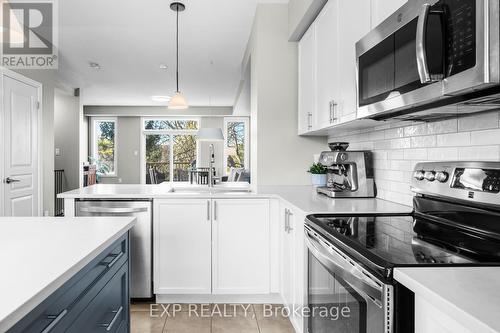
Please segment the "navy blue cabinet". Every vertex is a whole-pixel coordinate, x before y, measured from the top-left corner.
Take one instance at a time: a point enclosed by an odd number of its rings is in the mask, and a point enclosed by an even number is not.
[[[8,331],[9,333],[26,332],[47,333],[68,332],[129,332],[129,237],[127,233],[105,250],[90,263],[68,281]]]

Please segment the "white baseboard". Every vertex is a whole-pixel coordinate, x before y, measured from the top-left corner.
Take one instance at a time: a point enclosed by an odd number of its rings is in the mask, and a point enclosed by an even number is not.
[[[172,294],[156,294],[156,302],[159,303],[229,303],[258,304],[282,304],[282,299],[280,294],[257,294],[235,295],[221,295],[207,294],[203,295],[178,294],[180,295]]]

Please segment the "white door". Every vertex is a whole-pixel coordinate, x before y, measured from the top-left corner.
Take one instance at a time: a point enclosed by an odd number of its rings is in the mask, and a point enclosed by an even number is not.
[[[38,88],[14,78],[4,74],[3,79],[3,120],[1,127],[3,134],[3,150],[4,158],[3,172],[4,216],[39,216],[38,138]]]
[[[344,14],[338,12],[338,1],[328,1],[316,19],[315,24],[315,43],[316,47],[315,58],[316,87],[315,120],[315,128],[319,129],[327,127],[334,123],[333,110],[338,102],[339,95],[338,60],[338,39],[339,35],[338,28],[338,20],[337,16]]]
[[[158,294],[211,294],[211,227],[210,200],[200,199],[173,199],[171,200],[155,200],[154,209],[154,292]]]
[[[214,294],[266,294],[270,292],[270,263],[269,200],[251,199],[218,199],[213,201],[213,224],[212,228],[213,250],[213,262],[212,277]]]
[[[315,29],[314,24],[311,25],[298,44],[298,127],[298,133],[303,134],[312,130],[314,114],[315,92],[314,50],[315,40]]]
[[[339,1],[338,5],[339,45],[338,50],[339,62],[338,79],[341,84],[340,92],[340,96],[336,106],[336,116],[340,118],[338,122],[344,122],[356,119],[357,105],[357,89],[356,78],[357,74],[356,65],[356,58],[355,43],[370,31],[370,0],[359,0],[357,1]]]

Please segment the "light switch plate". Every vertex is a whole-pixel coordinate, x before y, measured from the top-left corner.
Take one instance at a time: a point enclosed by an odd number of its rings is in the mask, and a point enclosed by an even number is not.
[[[59,148],[55,148],[55,156],[60,156],[61,154],[61,149]]]

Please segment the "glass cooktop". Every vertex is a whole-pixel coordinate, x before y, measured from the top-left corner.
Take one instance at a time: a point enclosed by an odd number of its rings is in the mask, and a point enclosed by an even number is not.
[[[387,215],[367,216],[337,216],[320,214],[308,216],[307,223],[323,235],[343,247],[347,252],[364,258],[382,267],[440,264],[444,265],[486,263],[500,263],[500,258],[499,240],[490,240],[450,226],[443,225],[415,216],[391,216]]]

